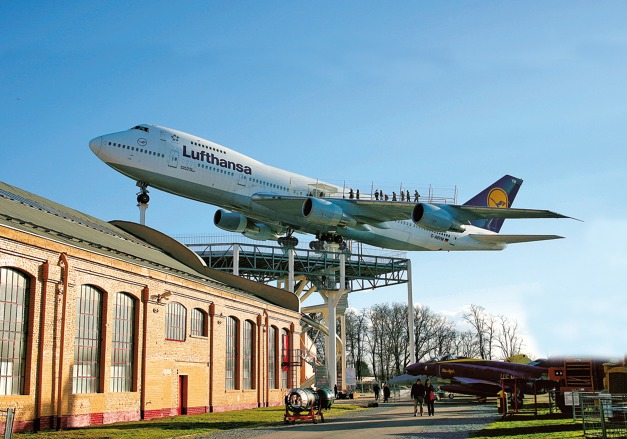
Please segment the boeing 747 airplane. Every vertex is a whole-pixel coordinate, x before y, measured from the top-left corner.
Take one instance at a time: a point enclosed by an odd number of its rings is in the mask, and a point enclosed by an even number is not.
[[[506,175],[462,205],[424,202],[419,198],[417,202],[343,198],[341,187],[270,166],[223,146],[190,134],[160,126],[143,124],[125,131],[99,136],[89,142],[90,149],[106,164],[137,182],[141,190],[138,203],[148,203],[148,186],[219,207],[214,216],[214,224],[223,230],[240,233],[249,238],[259,240],[276,240],[283,246],[295,246],[299,242],[292,236],[295,231],[316,235],[309,247],[316,250],[322,249],[324,244],[337,243],[342,249],[346,238],[378,247],[410,251],[442,250],[447,251],[476,250],[502,250],[510,243],[528,242],[561,238],[555,235],[504,235],[498,233],[505,218],[569,218],[549,210],[513,209],[511,205],[522,183],[521,179]]]

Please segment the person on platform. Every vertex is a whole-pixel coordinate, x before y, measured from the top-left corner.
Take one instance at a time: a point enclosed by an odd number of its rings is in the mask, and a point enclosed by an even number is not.
[[[386,382],[383,386],[383,391],[384,401],[382,402],[388,402],[391,392],[389,387],[387,383]]]
[[[421,417],[423,415],[423,407],[425,391],[425,387],[422,383],[420,378],[418,378],[415,384],[413,384],[411,388],[410,395],[414,402],[414,409],[413,414],[415,418],[417,415],[417,410],[419,405]]]
[[[380,388],[378,383],[375,381],[373,384],[373,390],[375,398],[375,401],[379,401]]]

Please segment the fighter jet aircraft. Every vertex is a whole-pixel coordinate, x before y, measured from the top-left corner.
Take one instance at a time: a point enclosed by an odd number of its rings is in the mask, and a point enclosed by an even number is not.
[[[416,376],[427,375],[451,380],[451,384],[443,384],[439,387],[446,392],[474,395],[482,398],[498,396],[504,382],[506,393],[513,390],[512,379],[517,379],[517,391],[520,397],[524,394],[533,394],[535,382],[535,393],[543,393],[554,387],[556,383],[548,379],[548,369],[533,363],[522,364],[499,361],[476,359],[453,356],[443,356],[424,362],[411,364],[405,368],[408,373]]]

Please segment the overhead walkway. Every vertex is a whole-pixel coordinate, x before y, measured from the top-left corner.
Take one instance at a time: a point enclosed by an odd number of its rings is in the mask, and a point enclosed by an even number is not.
[[[282,247],[241,243],[223,243],[213,244],[206,243],[202,244],[186,244],[204,260],[208,267],[229,272],[262,283],[282,280],[289,276],[289,251]],[[404,257],[369,255],[361,253],[352,253],[345,256],[345,289],[354,292],[407,283],[407,273],[408,259]],[[319,289],[337,290],[341,288],[339,282],[340,260],[338,252],[317,251],[306,249],[294,248],[294,279],[304,276]]]
[[[328,336],[325,352],[327,365],[337,365],[337,349],[341,350],[341,376],[344,381],[346,364],[345,343],[345,324],[344,315],[349,303],[348,298],[349,293],[402,284],[408,284],[408,304],[412,304],[411,279],[411,263],[404,253],[395,252],[395,256],[386,255],[366,254],[361,251],[352,253],[333,251],[320,251],[301,248],[289,248],[251,243],[212,243],[197,237],[177,237],[200,257],[209,268],[228,273],[263,284],[276,282],[278,287],[293,292],[301,303],[301,313],[321,313],[327,325],[320,325]],[[316,291],[323,300],[322,304],[303,307],[303,303]],[[337,382],[337,367],[328,367],[329,382],[333,383]],[[337,341],[337,328],[328,322],[336,322],[339,317],[341,324],[340,344]],[[413,305],[408,307],[408,327],[413,327]],[[410,357],[414,359],[413,344],[413,331],[409,331],[411,348]],[[345,388],[345,382],[341,382],[341,388]]]

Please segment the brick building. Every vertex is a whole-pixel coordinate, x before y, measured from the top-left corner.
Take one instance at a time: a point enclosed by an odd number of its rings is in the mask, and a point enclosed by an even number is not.
[[[74,427],[169,416],[281,405],[285,390],[298,385],[298,370],[282,368],[282,354],[291,353],[300,335],[298,298],[292,293],[207,268],[193,252],[160,232],[138,224],[117,221],[108,223],[0,182],[0,408],[16,407],[16,431]]]

